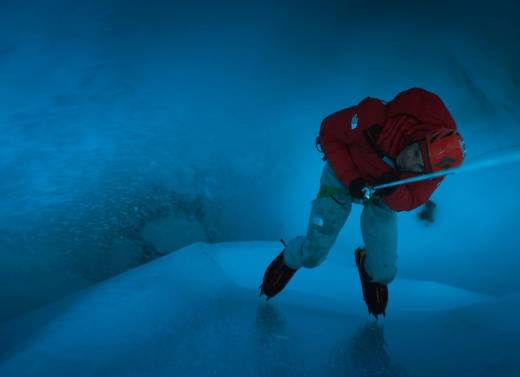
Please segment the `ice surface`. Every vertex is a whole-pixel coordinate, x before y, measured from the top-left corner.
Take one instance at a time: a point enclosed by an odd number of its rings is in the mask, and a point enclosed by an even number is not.
[[[0,328],[1,348],[0,376],[230,376],[318,376],[369,376],[512,375],[520,370],[518,356],[520,328],[510,313],[519,308],[520,297],[512,296],[498,300],[437,283],[397,280],[391,285],[388,317],[377,322],[367,315],[353,265],[341,266],[326,262],[317,269],[299,271],[284,292],[267,303],[258,297],[257,289],[267,264],[280,250],[280,244],[272,242],[244,242],[219,244],[195,244],[5,324]]]
[[[484,152],[520,144],[520,90],[517,34],[520,1],[483,2],[451,1],[449,13],[439,1],[351,2],[245,2],[239,7],[233,2],[148,1],[94,0],[82,1],[49,0],[24,2],[2,1],[0,44],[0,157],[0,322],[143,262],[155,254],[199,241],[210,241],[291,238],[305,231],[311,201],[317,193],[322,162],[313,142],[324,116],[357,103],[367,96],[389,101],[403,90],[416,85],[438,93],[454,117],[468,147],[468,162]],[[520,169],[507,165],[447,178],[432,199],[438,204],[436,222],[426,230],[413,213],[399,215],[399,251],[401,276],[439,281],[490,294],[520,292],[517,221]],[[357,246],[360,235],[357,217],[352,214],[337,243],[346,250]],[[352,259],[349,251],[343,267],[350,268]]]

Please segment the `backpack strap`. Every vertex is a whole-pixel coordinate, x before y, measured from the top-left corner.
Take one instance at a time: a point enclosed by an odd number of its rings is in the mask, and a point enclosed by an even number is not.
[[[397,165],[395,161],[390,157],[374,142],[374,138],[377,137],[382,130],[384,126],[377,124],[371,126],[364,130],[363,134],[367,142],[377,154],[383,161],[388,166],[393,169],[397,169]]]
[[[322,146],[321,148],[320,140],[319,136],[317,136],[315,142],[315,144],[317,151],[323,154],[324,153]],[[321,161],[326,161],[327,159],[327,158],[324,154]]]

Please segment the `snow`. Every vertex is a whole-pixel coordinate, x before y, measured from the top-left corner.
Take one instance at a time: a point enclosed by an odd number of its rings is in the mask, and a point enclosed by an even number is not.
[[[397,280],[391,286],[388,316],[377,321],[367,315],[354,267],[325,262],[319,269],[299,271],[284,292],[268,302],[258,296],[258,286],[266,266],[280,250],[280,244],[273,242],[239,242],[215,244],[196,243],[33,312],[6,323],[1,328],[0,376],[145,376],[310,375],[406,375],[423,376],[446,375],[487,375],[475,369],[475,364],[497,372],[519,371],[520,365],[516,358],[520,330],[512,316],[504,316],[508,307],[519,305],[520,297],[515,296],[500,300],[441,284],[423,281]],[[484,344],[502,351],[493,354]]]

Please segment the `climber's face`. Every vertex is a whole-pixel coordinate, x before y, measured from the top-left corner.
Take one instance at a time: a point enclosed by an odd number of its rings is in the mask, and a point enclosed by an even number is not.
[[[416,172],[419,173],[424,171],[424,164],[422,156],[421,149],[419,143],[413,143],[404,148],[399,154],[396,159],[396,162],[399,168],[404,171]]]

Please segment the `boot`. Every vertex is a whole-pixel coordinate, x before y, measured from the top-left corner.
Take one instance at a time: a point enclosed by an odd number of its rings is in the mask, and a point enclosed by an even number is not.
[[[293,276],[297,270],[291,268],[287,266],[284,262],[284,258],[283,256],[285,249],[270,263],[264,274],[263,281],[260,287],[260,296],[266,295],[268,300],[278,294],[287,284]]]
[[[388,301],[388,292],[387,285],[375,282],[373,282],[371,277],[367,273],[364,267],[365,251],[362,247],[355,250],[355,258],[360,277],[364,300],[367,305],[369,314],[373,314],[376,320],[381,313],[384,317]]]

